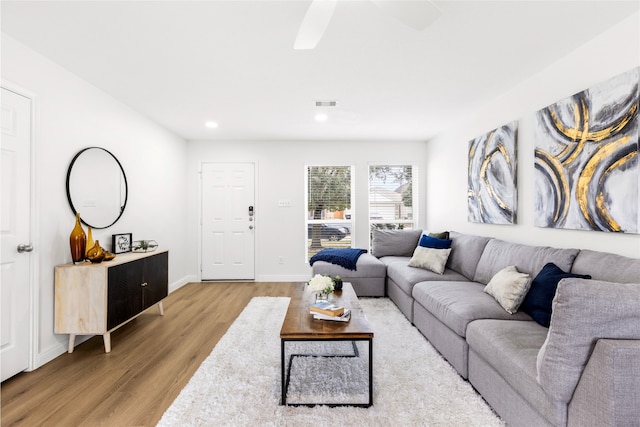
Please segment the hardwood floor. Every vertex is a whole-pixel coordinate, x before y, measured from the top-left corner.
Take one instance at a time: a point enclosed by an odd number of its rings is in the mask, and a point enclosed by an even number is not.
[[[246,305],[253,296],[290,296],[295,284],[291,283],[217,282],[189,283],[164,299],[164,316],[160,317],[156,309],[151,308],[134,320],[112,333],[112,352],[105,354],[101,335],[94,337],[76,347],[72,354],[66,353],[33,372],[21,373],[1,384],[1,426],[155,426],[163,414]]]

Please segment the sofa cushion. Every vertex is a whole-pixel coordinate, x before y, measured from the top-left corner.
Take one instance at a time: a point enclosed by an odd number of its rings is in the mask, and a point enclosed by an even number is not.
[[[553,304],[553,308],[548,336],[537,357],[538,383],[554,398],[564,402],[570,401],[581,375],[598,339],[602,338],[625,339],[640,339],[640,284],[624,284],[574,278],[568,278],[560,281]]]
[[[384,230],[374,229],[372,235],[372,254],[378,258],[389,255],[404,256],[412,256],[415,249],[422,234],[422,230],[416,229],[392,230]]]
[[[488,283],[497,272],[510,265],[515,265],[520,272],[527,273],[535,277],[538,273],[547,263],[552,262],[565,271],[569,271],[578,251],[577,249],[562,249],[547,247],[534,246],[512,243],[496,239],[492,239],[487,244],[478,263],[474,278],[475,282]]]
[[[548,263],[543,268],[534,279],[529,290],[522,303],[520,309],[530,315],[536,322],[545,327],[549,327],[552,309],[552,303],[559,281],[564,278],[575,277],[590,279],[590,275],[578,275],[562,271],[559,267],[552,263]]]
[[[434,272],[427,270],[408,266],[408,262],[395,262],[387,265],[387,276],[403,290],[407,295],[411,296],[415,284],[424,281],[466,281],[466,278],[458,273],[446,268],[442,276]]]
[[[486,286],[484,291],[495,298],[498,303],[510,314],[515,313],[518,309],[529,289],[531,282],[531,276],[526,273],[520,273],[515,266],[509,266],[496,273]]]
[[[638,283],[640,276],[640,259],[627,257],[610,253],[587,250],[581,250],[577,256],[570,270],[566,269],[564,271],[570,271],[577,274],[587,274],[591,275],[593,279],[619,283]]]
[[[463,275],[469,280],[473,280],[478,262],[483,252],[486,245],[492,238],[479,236],[451,231],[450,234],[452,252],[447,263],[447,267]]]
[[[466,334],[466,329],[469,322],[478,319],[502,319],[531,320],[530,316],[523,313],[508,314],[495,299],[483,291],[485,285],[477,282],[459,281],[441,281],[435,280],[417,283],[413,288],[413,296],[415,301],[455,332],[463,338]]]
[[[468,325],[466,338],[470,348],[496,371],[500,376],[541,414],[555,425],[564,425],[567,410],[566,405],[559,402],[554,402],[544,391],[536,381],[536,358],[547,334],[547,329],[531,321],[509,321],[489,319],[475,320]],[[521,425],[530,425],[522,420]]]
[[[423,268],[434,272],[440,275],[444,273],[446,263],[451,250],[452,249],[438,249],[419,246],[415,248],[413,256],[410,260],[408,265],[411,267]]]

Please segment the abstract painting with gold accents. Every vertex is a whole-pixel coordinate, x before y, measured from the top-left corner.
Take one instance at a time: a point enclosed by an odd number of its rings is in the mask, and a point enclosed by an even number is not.
[[[515,121],[469,141],[468,176],[468,221],[477,223],[498,224],[512,224],[516,223],[517,197],[516,175],[517,165],[516,149],[517,129],[517,123]]]
[[[640,71],[639,67],[590,88],[538,111],[536,115],[535,184],[535,226],[544,227],[629,233],[639,233],[639,183],[640,177],[638,133],[639,120],[638,116]]]

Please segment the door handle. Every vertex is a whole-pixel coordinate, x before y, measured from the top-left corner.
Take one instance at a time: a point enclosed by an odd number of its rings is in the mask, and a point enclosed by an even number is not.
[[[21,244],[17,246],[17,251],[20,253],[28,252],[32,252],[33,250],[33,246],[30,244]]]

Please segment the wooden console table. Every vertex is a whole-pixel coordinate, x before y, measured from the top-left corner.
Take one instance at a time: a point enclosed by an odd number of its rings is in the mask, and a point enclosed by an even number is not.
[[[134,318],[153,305],[157,304],[160,315],[164,315],[162,301],[168,294],[168,250],[148,253],[135,253],[119,254],[114,260],[100,263],[67,264],[55,266],[55,333],[69,334],[68,352],[73,353],[76,335],[102,335],[106,353],[111,351],[110,333]]]

